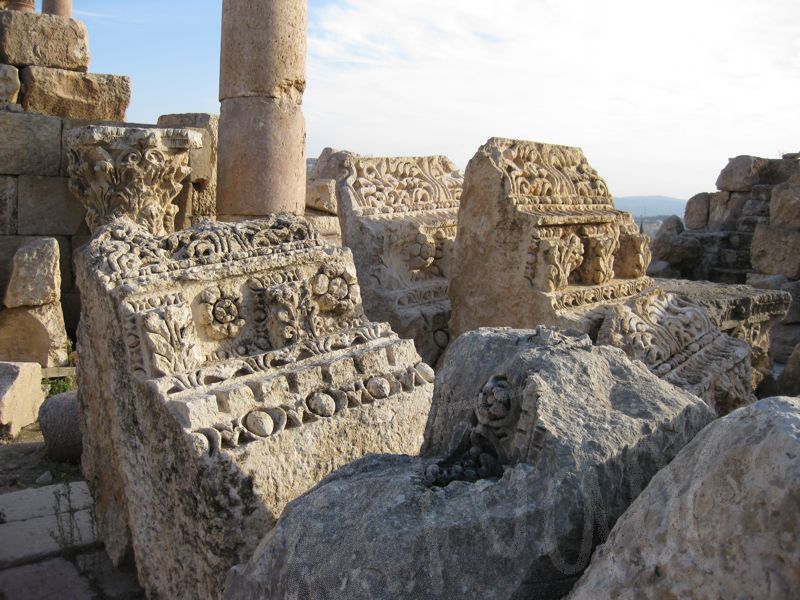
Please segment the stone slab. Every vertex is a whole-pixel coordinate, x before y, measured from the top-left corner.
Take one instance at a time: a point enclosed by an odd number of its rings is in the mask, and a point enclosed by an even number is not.
[[[68,598],[72,600],[95,600],[97,596],[91,587],[88,580],[80,575],[73,564],[62,558],[55,558],[38,563],[22,566],[0,571],[0,596],[6,600],[28,600],[34,598],[38,600],[62,600]]]
[[[12,362],[0,362],[0,430],[15,438],[22,428],[33,423],[37,420],[39,409],[44,400],[44,396],[41,384],[42,380],[41,366],[36,363]]]
[[[10,65],[0,64],[0,103],[6,102],[16,104],[20,90],[20,81],[18,69]]]
[[[17,233],[17,178],[9,176],[0,176],[0,235],[13,235]]]
[[[61,278],[59,258],[59,248],[57,240],[53,238],[42,238],[26,243],[14,254],[11,278],[5,292],[4,303],[7,308],[14,308],[24,306],[39,306],[58,301],[61,293]]]
[[[17,251],[24,245],[33,241],[44,239],[44,237],[32,236],[0,235],[0,291],[5,291],[10,280],[13,267],[13,258]],[[54,238],[59,242],[59,249],[62,292],[71,289],[73,281],[71,262],[71,246],[69,238],[58,236]]]
[[[90,59],[88,43],[88,30],[82,22],[69,18],[15,11],[7,11],[0,13],[0,62],[20,67],[33,65],[87,72]]]
[[[131,96],[131,82],[129,77],[116,75],[90,74],[60,69],[31,66],[23,69],[20,73],[22,84],[21,104],[28,111],[67,118],[99,120],[124,120]]]
[[[18,182],[18,234],[23,235],[75,235],[80,234],[85,223],[86,210],[78,199],[73,196],[68,187],[69,178],[59,177],[20,176]]]
[[[760,272],[772,275],[783,275],[792,279],[800,279],[800,231],[760,224],[756,227],[751,247],[751,260],[753,268]]]
[[[772,197],[769,207],[769,224],[773,227],[781,227],[794,230],[800,230],[800,180],[795,182],[788,182],[775,186],[772,193]]]
[[[61,119],[49,116],[5,111],[0,111],[0,171],[0,175],[17,175],[26,174],[33,175],[54,176],[58,174],[61,160]]]

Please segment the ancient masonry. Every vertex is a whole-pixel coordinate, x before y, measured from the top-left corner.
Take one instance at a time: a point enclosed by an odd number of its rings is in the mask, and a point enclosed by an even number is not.
[[[606,184],[586,160],[581,149],[493,137],[479,150],[466,169],[449,290],[453,311],[450,324],[453,335],[486,326],[533,327],[542,324],[576,329],[591,334],[598,343],[616,345],[643,362],[661,377],[700,396],[722,413],[752,401],[754,381],[749,344],[721,333],[700,306],[657,289],[645,273],[650,261],[649,238],[639,232],[630,214],[615,209]]]
[[[388,321],[401,337],[413,339],[423,359],[433,366],[450,341],[448,327],[450,304],[447,294],[448,274],[464,177],[450,160],[442,156],[416,157],[369,157],[326,149],[314,165],[308,185],[307,205],[313,209],[339,215],[344,245],[353,250],[366,311],[372,318]]]
[[[767,159],[750,156],[739,156],[730,160],[728,165],[722,170],[716,183],[719,192],[698,194],[688,201],[683,223],[676,219],[665,223],[659,231],[653,244],[654,258],[650,271],[654,276],[663,277],[708,280],[725,283],[745,283],[765,290],[764,312],[771,312],[771,319],[782,314],[779,310],[769,311],[770,298],[780,291],[791,293],[792,298],[788,313],[771,331],[770,355],[776,362],[785,363],[800,341],[800,155],[788,154],[780,159]],[[763,337],[756,345],[764,349],[768,344]]]

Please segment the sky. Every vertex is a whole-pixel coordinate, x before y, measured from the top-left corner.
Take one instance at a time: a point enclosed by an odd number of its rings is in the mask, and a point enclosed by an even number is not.
[[[423,0],[309,0],[308,82],[304,102],[308,134],[308,155],[315,158],[326,145],[363,154],[392,155],[446,154],[462,167],[489,137],[500,136],[580,146],[616,196],[663,195],[686,199],[699,192],[713,190],[716,177],[729,158],[743,153],[771,157],[800,150],[800,35],[800,3],[795,0]],[[134,95],[127,115],[130,122],[153,123],[159,115],[176,112],[219,112],[218,88],[221,0],[74,0],[75,15],[89,26],[93,72],[131,75]]]

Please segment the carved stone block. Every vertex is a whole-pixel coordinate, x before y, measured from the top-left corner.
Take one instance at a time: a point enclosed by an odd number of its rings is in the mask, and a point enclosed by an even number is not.
[[[187,164],[190,149],[202,147],[202,138],[199,132],[186,129],[158,129],[89,126],[69,131],[66,135],[69,157],[70,190],[86,207],[86,221],[91,231],[124,216],[145,227],[155,236],[174,232],[178,207],[173,203],[190,171]]]
[[[449,325],[454,336],[484,326],[534,327],[540,324],[577,327],[587,332],[597,325],[597,306],[622,300],[652,287],[652,281],[644,275],[650,261],[649,238],[639,233],[631,214],[616,210],[605,182],[589,164],[580,149],[493,137],[479,151],[467,166],[448,292],[454,309]]]
[[[323,182],[336,181],[336,195],[344,245],[353,250],[366,311],[373,318],[389,321],[401,337],[413,338],[418,350],[427,363],[434,364],[450,340],[448,325],[450,305],[447,295],[447,280],[463,178],[451,161],[443,156],[413,157],[369,157],[326,149],[312,170],[312,181]],[[336,204],[326,202],[323,209],[336,210]]]
[[[132,544],[140,580],[152,597],[216,596],[229,567],[249,555],[289,501],[303,493],[336,468],[368,453],[419,453],[432,394],[433,370],[421,361],[411,341],[399,339],[387,324],[371,322],[364,314],[350,250],[327,246],[303,219],[280,214],[265,220],[233,224],[209,222],[160,238],[124,218],[100,230],[75,258],[83,308],[78,343],[81,358],[78,373],[84,437],[83,470],[96,496],[98,522],[109,554],[118,561]]]
[[[87,27],[80,21],[56,16],[27,13],[16,11],[5,11],[0,14],[0,63],[21,67],[33,65],[86,72],[90,61]]]

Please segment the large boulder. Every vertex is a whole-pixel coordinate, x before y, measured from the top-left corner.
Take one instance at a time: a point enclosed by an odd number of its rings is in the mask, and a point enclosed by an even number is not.
[[[592,550],[658,469],[713,418],[713,413],[701,400],[662,381],[615,348],[594,347],[587,336],[573,337],[542,328],[535,330],[482,329],[464,334],[451,345],[437,378],[433,405],[426,432],[425,458],[370,456],[338,470],[306,495],[289,504],[275,528],[264,539],[249,562],[231,571],[226,588],[226,598],[489,598],[556,597],[565,594],[586,565]]]
[[[685,225],[687,229],[704,229],[708,224],[711,194],[707,193],[700,193],[689,199],[685,208],[684,219]]]
[[[705,598],[796,598],[800,585],[800,520],[797,513],[800,500],[800,398],[779,397],[767,399],[738,410],[710,425],[676,456],[675,460],[658,474],[617,523],[607,541],[595,553],[590,566],[569,598],[573,600],[604,598],[688,598],[700,595]]]

